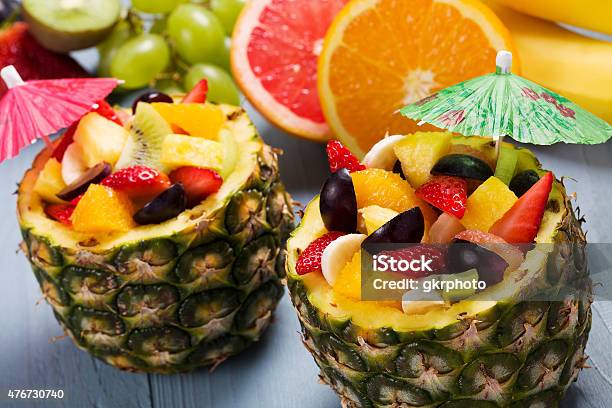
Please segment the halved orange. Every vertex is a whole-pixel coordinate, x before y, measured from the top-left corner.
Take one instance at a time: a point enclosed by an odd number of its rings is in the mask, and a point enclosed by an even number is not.
[[[325,38],[318,69],[318,88],[324,114],[333,133],[360,158],[386,133],[403,134],[435,128],[427,126],[418,127],[416,123],[399,115],[397,109],[417,101],[441,89],[468,79],[495,71],[495,58],[497,51],[505,49],[517,54],[509,32],[490,9],[476,0],[351,0],[335,18]]]

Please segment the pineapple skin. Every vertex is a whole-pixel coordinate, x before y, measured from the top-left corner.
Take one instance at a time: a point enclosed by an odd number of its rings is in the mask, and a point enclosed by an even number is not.
[[[309,300],[309,289],[303,278],[294,273],[297,250],[303,243],[288,242],[287,277],[289,292],[299,318],[303,343],[320,369],[320,380],[332,387],[341,399],[343,408],[366,407],[519,408],[557,407],[570,385],[575,381],[586,360],[585,350],[591,326],[591,288],[586,262],[585,235],[560,182],[561,196],[554,202],[561,205],[551,210],[565,214],[555,230],[551,241],[556,244],[538,274],[542,275],[549,286],[541,290],[557,290],[563,282],[576,281],[584,282],[584,292],[557,301],[509,299],[499,302],[492,308],[473,316],[463,316],[450,325],[423,330],[398,331],[390,327],[361,327],[349,316],[335,317],[334,304],[318,307]],[[298,235],[300,229],[305,228],[306,234],[319,233],[316,219],[319,210],[306,211],[306,215],[291,237]],[[318,200],[310,204],[318,206]]]
[[[166,373],[184,372],[208,365],[217,365],[258,341],[272,320],[272,315],[283,294],[284,262],[282,247],[294,225],[292,201],[279,177],[278,158],[275,152],[261,140],[249,121],[253,139],[261,145],[254,170],[243,187],[226,198],[225,205],[202,221],[174,235],[128,243],[99,253],[87,250],[88,242],[80,242],[78,248],[64,248],[53,243],[53,233],[37,234],[19,216],[24,240],[22,246],[47,301],[51,306],[57,319],[78,347],[111,365],[131,372]],[[244,111],[228,113],[229,120],[248,120]],[[19,193],[21,199],[27,194],[22,183]]]

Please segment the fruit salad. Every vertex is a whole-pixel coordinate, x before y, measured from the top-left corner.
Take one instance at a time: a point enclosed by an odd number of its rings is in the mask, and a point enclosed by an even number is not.
[[[532,152],[503,142],[499,156],[492,139],[460,136],[445,132],[420,132],[408,135],[389,136],[377,142],[361,161],[338,141],[328,143],[330,174],[319,194],[307,207],[301,222],[289,240],[287,266],[288,285],[301,322],[304,343],[321,369],[321,378],[335,389],[346,406],[418,406],[467,407],[552,406],[579,372],[590,325],[590,300],[587,292],[562,298],[540,297],[538,302],[523,301],[559,288],[566,278],[588,277],[583,245],[586,239],[561,183],[542,168]],[[369,282],[362,257],[391,255],[403,260],[429,259],[429,270],[394,272],[418,283],[436,282],[438,289],[426,291],[411,287],[373,300],[365,294]],[[483,287],[445,286],[444,282],[483,282]],[[575,251],[560,251],[556,245],[568,242]],[[390,249],[369,252],[377,245],[391,245]],[[543,366],[551,375],[539,375]]]
[[[163,223],[200,204],[221,189],[224,177],[230,175],[236,160],[236,143],[224,134],[225,114],[221,106],[203,103],[176,103],[169,95],[154,92],[143,95],[135,102],[132,117],[124,111],[116,111],[104,101],[64,133],[38,176],[33,190],[44,202],[46,216],[78,232],[93,234],[121,233],[140,226]]]
[[[124,370],[165,373],[186,371],[205,365],[217,365],[259,339],[272,320],[272,315],[283,293],[283,247],[294,220],[292,201],[280,179],[277,153],[262,141],[244,110],[238,107],[204,102],[207,84],[203,83],[186,96],[173,98],[158,92],[148,93],[138,99],[131,110],[115,109],[103,101],[65,132],[52,148],[41,152],[20,184],[18,195],[18,216],[24,239],[22,248],[56,317],[78,345],[109,364]]]

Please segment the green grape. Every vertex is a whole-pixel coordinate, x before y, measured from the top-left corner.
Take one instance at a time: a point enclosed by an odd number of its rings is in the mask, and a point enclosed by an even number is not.
[[[113,58],[111,64],[111,75],[125,81],[123,87],[127,89],[134,89],[146,86],[159,74],[165,70],[170,62],[170,50],[163,37],[156,34],[149,34],[145,33],[137,36],[129,40],[118,49]]]
[[[226,37],[224,41],[224,45],[220,51],[215,57],[213,61],[214,64],[219,66],[228,72],[231,72],[230,56],[231,44],[231,37]]]
[[[163,18],[159,18],[154,20],[149,31],[152,33],[157,34],[162,34],[162,35],[166,32],[167,28],[167,18],[165,17]]]
[[[207,79],[208,83],[208,92],[207,99],[213,102],[220,103],[225,103],[233,105],[240,105],[240,100],[238,90],[231,77],[226,71],[214,65],[208,64],[198,64],[191,67],[184,78],[184,85],[187,90],[191,90],[201,79]]]
[[[245,3],[245,0],[211,0],[210,5],[212,11],[219,19],[223,25],[227,34],[231,35],[236,21]]]
[[[215,15],[204,7],[193,4],[182,4],[175,9],[169,17],[168,22],[168,33],[182,59],[191,64],[213,61],[216,55],[221,51],[225,37],[223,27]]]
[[[155,89],[168,95],[172,95],[181,94],[185,93],[185,91],[182,84],[172,79],[161,79],[156,81],[153,87]]]
[[[133,8],[139,11],[147,13],[156,14],[164,14],[169,13],[176,8],[181,1],[179,0],[132,0],[132,4]]]
[[[98,76],[103,77],[111,77],[111,69],[110,69],[112,60],[116,52],[132,35],[131,26],[128,21],[122,19],[114,28],[110,35],[101,43],[97,47],[100,58],[100,61],[98,67]]]

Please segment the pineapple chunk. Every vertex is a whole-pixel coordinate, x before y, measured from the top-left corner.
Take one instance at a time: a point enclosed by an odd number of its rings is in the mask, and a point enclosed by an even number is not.
[[[73,227],[76,231],[95,234],[100,233],[125,232],[137,226],[132,218],[133,209],[130,201],[125,195],[108,187],[100,185],[92,184],[88,189],[76,207],[72,216]]]
[[[182,104],[160,103],[152,103],[153,106],[157,111],[167,122],[180,128],[185,131],[190,135],[213,140],[217,140],[220,131],[226,120],[225,116],[219,106],[211,104]]]
[[[125,128],[109,120],[94,112],[84,116],[80,121],[74,136],[75,143],[80,147],[83,154],[83,161],[88,168],[92,167],[101,162],[106,162],[114,166],[120,156],[129,134]]]
[[[430,179],[430,171],[438,160],[450,151],[452,134],[449,132],[418,132],[405,137],[405,138],[394,145],[394,151],[402,166],[403,173],[414,188],[418,188]]]
[[[46,163],[39,175],[34,187],[34,191],[44,200],[50,203],[64,203],[64,201],[58,198],[57,194],[67,186],[63,179],[62,174],[62,165],[54,158],[50,158]]]
[[[221,143],[201,138],[183,135],[171,134],[165,138],[162,145],[161,162],[166,166],[171,169],[188,166],[212,169],[217,172],[222,172],[224,161],[225,147]]]
[[[467,205],[465,215],[460,221],[468,230],[476,230],[488,232],[491,226],[507,212],[514,204],[517,200],[516,195],[509,189],[507,185],[497,178],[492,176],[477,188],[470,196],[467,201]]]
[[[367,235],[371,235],[375,231],[399,214],[398,212],[388,208],[384,208],[377,205],[372,205],[360,209],[359,213],[365,224],[365,228]]]

